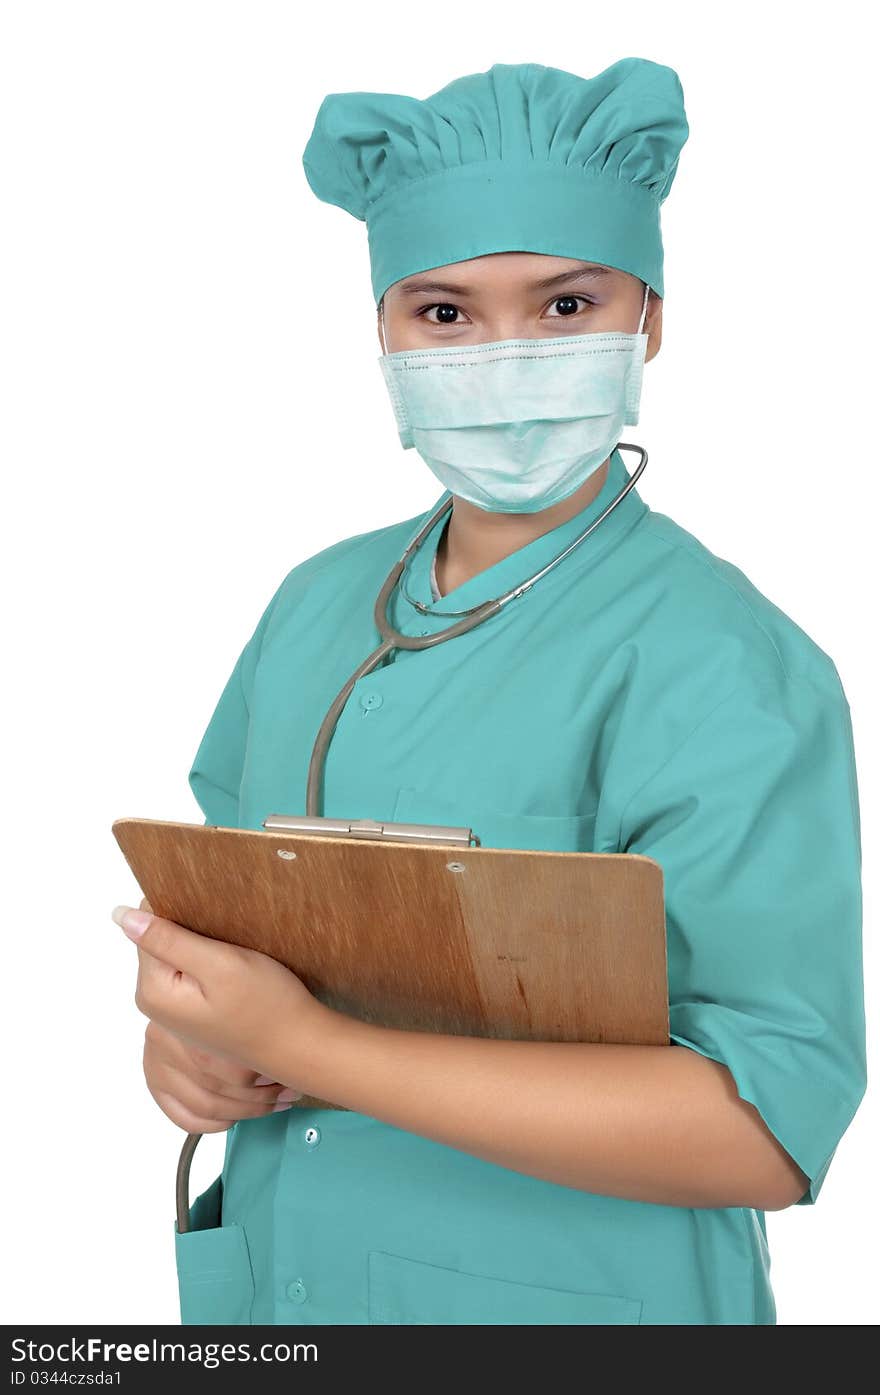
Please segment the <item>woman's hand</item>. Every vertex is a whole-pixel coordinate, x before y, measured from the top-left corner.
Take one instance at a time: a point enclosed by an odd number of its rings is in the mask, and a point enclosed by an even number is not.
[[[282,1081],[299,1091],[309,1090],[302,1079],[284,1081],[284,1073],[295,1069],[300,1056],[304,1067],[314,1057],[320,1033],[334,1013],[319,1002],[292,971],[268,955],[204,936],[153,914],[145,901],[137,911],[123,905],[114,909],[113,918],[137,944],[139,962],[135,1004],[142,1013],[191,1048],[261,1074],[270,1081]]]
[[[292,1100],[301,1096],[302,1092],[284,1088],[277,1082],[257,1083],[265,1079],[253,1070],[236,1064],[226,1058],[192,1046],[156,1021],[149,1021],[145,1033],[143,1065],[148,1089],[161,1110],[177,1126],[189,1133],[213,1133],[225,1131],[237,1120],[262,1116],[273,1111],[289,1108]]]

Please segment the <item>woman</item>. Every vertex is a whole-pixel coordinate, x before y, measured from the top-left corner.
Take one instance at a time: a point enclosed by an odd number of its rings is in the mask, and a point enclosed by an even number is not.
[[[384,1029],[330,1011],[274,960],[197,936],[141,910],[124,918],[139,947],[138,1005],[147,1016],[146,1079],[160,1107],[186,1131],[229,1131],[222,1175],[192,1206],[192,1231],[176,1237],[183,1321],[278,1323],[774,1324],[764,1212],[814,1202],[865,1087],[858,801],[848,704],[832,659],[746,579],[630,488],[590,535],[514,602],[469,633],[421,652],[401,650],[355,685],[329,746],[323,784],[324,815],[474,826],[486,846],[645,853],[664,868],[672,1048],[474,1039]],[[315,194],[367,220],[383,369],[404,446],[417,448],[454,501],[414,555],[390,619],[405,633],[428,633],[545,568],[619,496],[628,478],[618,446],[623,426],[637,422],[641,368],[660,348],[663,285],[659,214],[688,132],[679,81],[671,68],[629,57],[590,79],[536,64],[502,65],[455,81],[425,101],[383,93],[330,94],[322,104],[303,161]],[[340,541],[291,569],[271,599],[222,692],[189,776],[207,823],[258,829],[269,812],[302,812],[311,745],[328,704],[375,644],[374,595],[426,515]],[[286,1107],[299,1092],[338,1102],[338,1111]]]

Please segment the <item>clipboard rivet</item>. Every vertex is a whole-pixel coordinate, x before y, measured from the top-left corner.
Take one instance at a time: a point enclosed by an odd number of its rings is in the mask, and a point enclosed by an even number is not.
[[[464,872],[465,870],[465,865],[460,862],[454,861],[446,864],[448,870],[455,873]]]
[[[277,849],[277,856],[286,860],[293,860],[297,858],[297,852],[285,849]]]

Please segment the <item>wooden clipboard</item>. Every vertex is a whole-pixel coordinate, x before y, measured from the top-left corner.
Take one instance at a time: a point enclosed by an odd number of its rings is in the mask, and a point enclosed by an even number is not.
[[[647,856],[436,845],[122,818],[111,829],[152,911],[202,934],[266,953],[291,968],[321,1002],[352,1016],[394,1028],[517,1039],[670,1045],[663,873],[660,864]],[[343,1107],[305,1094],[294,1107]]]

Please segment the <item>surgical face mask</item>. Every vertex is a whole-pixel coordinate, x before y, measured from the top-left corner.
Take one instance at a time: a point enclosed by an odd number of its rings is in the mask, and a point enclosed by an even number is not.
[[[443,485],[451,492],[490,512],[535,513],[567,498],[602,464],[619,442],[623,426],[637,424],[644,360],[649,336],[643,332],[649,289],[647,283],[637,332],[598,332],[536,340],[516,339],[460,347],[448,346],[383,354],[379,359],[394,411],[402,447],[415,449]]]

